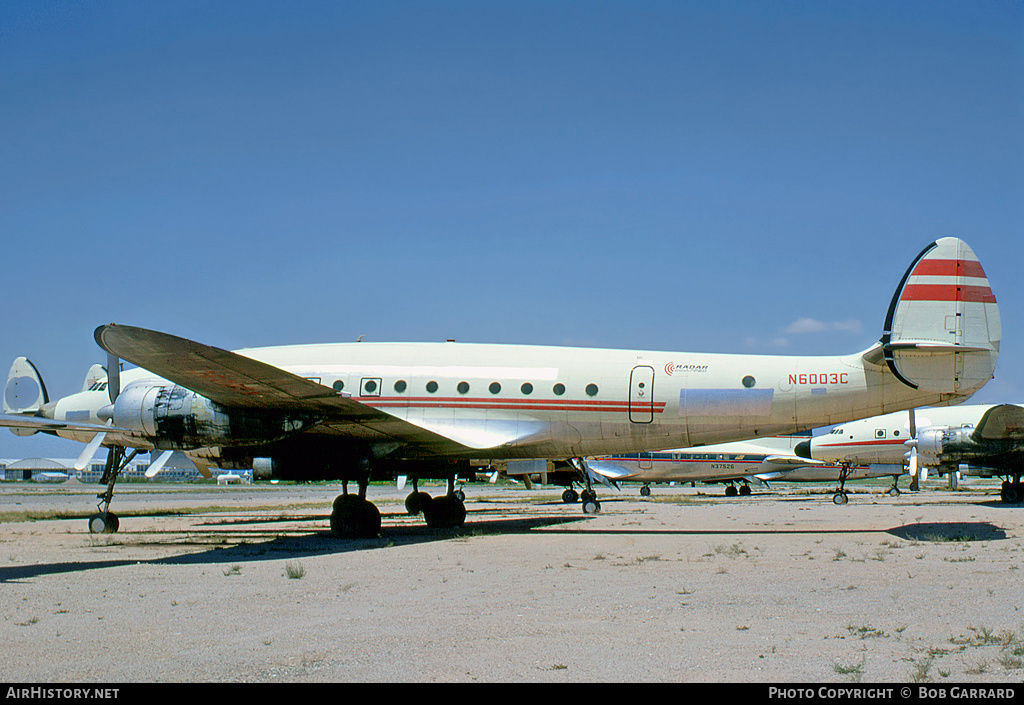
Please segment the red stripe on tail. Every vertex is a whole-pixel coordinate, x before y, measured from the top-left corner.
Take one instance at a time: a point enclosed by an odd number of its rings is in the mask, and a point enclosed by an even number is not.
[[[907,284],[901,295],[901,301],[943,301],[997,303],[994,295],[989,287],[973,286],[959,286],[951,284]]]
[[[912,272],[912,276],[957,276],[987,278],[979,261],[973,260],[929,259],[923,259]]]

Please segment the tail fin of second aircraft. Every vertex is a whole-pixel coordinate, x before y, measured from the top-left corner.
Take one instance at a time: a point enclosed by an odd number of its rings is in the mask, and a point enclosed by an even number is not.
[[[82,391],[87,391],[95,389],[99,385],[103,384],[107,382],[107,369],[98,363],[92,366],[87,373],[83,386]]]
[[[31,361],[24,357],[20,357],[15,360],[10,369],[4,395],[3,409],[5,414],[21,414],[39,411],[49,401],[46,389],[40,374]]]
[[[894,295],[887,314],[881,342],[886,365],[898,379],[909,386],[927,391],[970,395],[992,377],[998,355],[1001,330],[998,308],[985,272],[972,249],[959,238],[941,238],[924,249],[908,269]]]
[[[43,406],[49,402],[48,395],[40,374],[31,361],[24,357],[20,357],[15,360],[10,369],[4,395],[3,410],[5,414],[33,414],[41,410]],[[37,428],[11,427],[11,432],[20,436],[28,436],[37,432]]]

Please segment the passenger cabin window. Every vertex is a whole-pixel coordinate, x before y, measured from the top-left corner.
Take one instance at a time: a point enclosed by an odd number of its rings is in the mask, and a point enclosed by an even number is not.
[[[533,389],[533,385],[528,382],[524,382],[521,387],[521,391],[524,395],[528,395],[532,393]]]
[[[556,383],[553,387],[553,391],[555,395],[562,396],[565,392],[565,388],[564,384],[560,383]]]
[[[460,394],[464,394],[468,393],[470,389],[470,385],[467,382],[463,381],[457,385],[457,390]]]
[[[435,381],[429,381],[426,385],[426,391],[431,394],[435,393],[438,389],[438,383]]]
[[[501,385],[497,382],[492,382],[489,386],[489,390],[491,394],[496,394],[500,393],[501,389]]]

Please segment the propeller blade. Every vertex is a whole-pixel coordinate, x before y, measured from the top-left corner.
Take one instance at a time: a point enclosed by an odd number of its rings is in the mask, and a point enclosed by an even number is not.
[[[107,435],[106,432],[100,432],[95,434],[88,444],[87,444],[74,464],[75,470],[80,471],[84,470],[92,460]]]
[[[112,353],[108,352],[107,361],[107,365],[108,393],[111,403],[115,403],[120,391],[120,361],[118,357]]]
[[[149,467],[145,473],[146,478],[151,478],[157,475],[163,468],[173,454],[173,451],[167,450],[160,454],[156,460]]]
[[[909,474],[913,477],[917,477],[918,473],[918,453],[916,447],[912,447],[910,452],[909,469]]]
[[[405,488],[407,481],[407,475],[398,475],[396,482],[396,486],[398,490],[402,490]]]
[[[917,430],[916,429],[916,418],[915,409],[911,408],[909,411],[909,431],[911,439],[916,439]]]

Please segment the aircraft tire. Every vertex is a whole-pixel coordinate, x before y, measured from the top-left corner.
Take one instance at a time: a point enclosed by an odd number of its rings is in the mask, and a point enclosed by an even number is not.
[[[640,488],[640,495],[646,497],[651,495],[651,491],[650,487],[645,485]]]
[[[119,528],[119,520],[116,514],[108,512],[106,513],[97,513],[90,516],[88,524],[90,533],[116,533]]]
[[[434,498],[423,507],[423,512],[428,528],[453,528],[462,526],[465,522],[466,510],[462,501],[453,494]]]
[[[848,495],[844,492],[837,492],[833,497],[833,503],[840,506],[848,504]]]
[[[584,500],[582,507],[584,514],[596,514],[600,512],[600,502],[595,498],[592,498]]]
[[[424,505],[432,499],[430,495],[425,492],[420,491],[410,493],[405,500],[405,509],[410,516],[414,516],[421,513]]]
[[[1001,498],[1004,503],[1013,504],[1019,503],[1022,499],[1021,484],[1004,482],[1001,491]]]
[[[341,495],[335,500],[330,520],[331,530],[334,536],[341,538],[375,538],[380,535],[381,527],[381,519],[379,511],[373,503],[354,495]]]
[[[570,488],[565,490],[562,494],[562,499],[563,503],[574,503],[578,501],[579,497],[578,493],[574,490]]]

